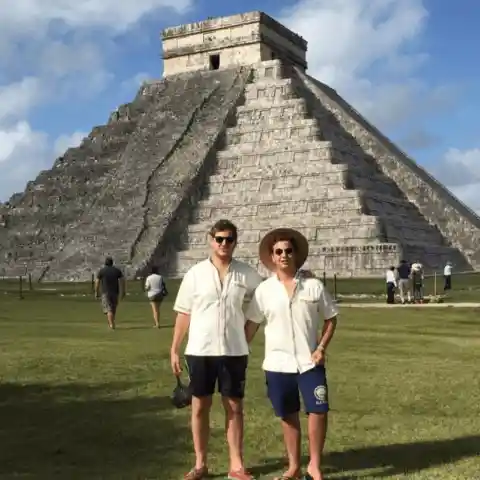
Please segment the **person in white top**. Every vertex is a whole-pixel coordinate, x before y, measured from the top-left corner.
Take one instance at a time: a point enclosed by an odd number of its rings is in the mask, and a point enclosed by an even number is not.
[[[386,279],[387,299],[387,303],[390,304],[394,304],[395,300],[395,290],[397,286],[397,284],[395,272],[395,267],[393,266],[392,265],[386,273]]]
[[[306,478],[323,480],[321,469],[321,458],[326,437],[328,404],[328,392],[325,365],[325,352],[335,332],[338,311],[329,293],[320,280],[300,274],[300,269],[308,255],[308,243],[305,237],[295,230],[283,228],[270,231],[260,242],[260,260],[274,274],[257,288],[247,311],[246,340],[251,342],[260,324],[265,321],[265,354],[262,368],[266,373],[267,393],[276,415],[281,418],[285,446],[288,454],[288,469],[280,478],[285,480],[301,478],[301,432],[299,415],[300,407],[300,391],[308,418],[308,430],[310,457]]]
[[[452,282],[451,284],[452,276],[452,265],[450,261],[447,261],[445,266],[444,269],[444,291],[450,290],[452,287]]]
[[[226,417],[226,433],[230,456],[229,480],[249,480],[253,478],[244,467],[243,454],[243,401],[249,350],[245,332],[245,309],[252,297],[254,291],[263,279],[253,267],[232,258],[237,242],[237,227],[228,220],[219,220],[210,231],[211,256],[188,270],[181,283],[174,306],[177,314],[171,350],[171,362],[174,375],[181,373],[179,350],[184,338],[188,334],[185,356],[189,372],[192,397],[192,431],[196,460],[195,466],[184,478],[190,480],[201,479],[208,475],[207,454],[209,431],[209,413],[216,384],[221,395]]]
[[[160,329],[159,317],[160,307],[163,300],[168,293],[162,276],[159,273],[158,267],[154,266],[151,269],[151,274],[146,278],[145,283],[145,290],[151,305],[154,321],[155,327]]]

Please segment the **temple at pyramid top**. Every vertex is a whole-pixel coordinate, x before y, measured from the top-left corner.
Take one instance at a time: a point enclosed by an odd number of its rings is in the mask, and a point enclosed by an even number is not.
[[[256,11],[227,17],[211,18],[206,20],[165,29],[162,34],[163,42],[164,76],[195,70],[213,70],[240,65],[251,65],[259,62],[279,59],[293,64],[303,70],[307,68],[306,56],[307,46],[307,41],[284,26],[263,12]]]

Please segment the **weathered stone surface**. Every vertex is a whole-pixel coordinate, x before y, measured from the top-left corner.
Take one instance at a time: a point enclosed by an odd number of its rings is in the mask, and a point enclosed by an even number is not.
[[[43,280],[85,279],[100,265],[105,255],[111,254],[130,276],[142,274],[154,262],[166,275],[179,276],[208,253],[206,234],[213,222],[221,218],[231,218],[241,230],[237,256],[262,271],[257,258],[258,241],[271,227],[288,226],[300,229],[310,241],[311,253],[306,266],[316,271],[358,276],[382,274],[387,267],[403,258],[421,261],[428,270],[439,270],[447,259],[453,262],[457,271],[480,267],[480,219],[389,141],[331,89],[305,74],[302,64],[306,44],[293,35],[280,36],[283,30],[260,15],[247,13],[248,26],[242,31],[241,16],[166,32],[169,72],[164,79],[143,84],[133,102],[119,107],[104,126],[96,126],[78,148],[68,150],[48,171],[41,172],[24,190],[0,206],[0,274],[15,275],[30,273]],[[225,57],[230,67],[212,71],[204,70],[210,49],[225,42],[233,47]],[[280,52],[281,60],[265,60]],[[252,33],[250,47],[243,40]]]

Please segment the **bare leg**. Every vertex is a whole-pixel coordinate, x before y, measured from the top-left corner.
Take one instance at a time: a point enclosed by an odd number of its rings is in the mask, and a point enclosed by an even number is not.
[[[196,469],[201,469],[207,466],[207,462],[208,444],[210,431],[209,416],[212,403],[212,397],[198,397],[192,396],[191,415],[191,424],[194,447],[196,459],[195,466]]]
[[[308,470],[309,475],[315,480],[324,480],[321,471],[321,462],[326,438],[327,426],[327,419],[328,417],[326,413],[316,414],[309,414],[308,421],[308,434],[309,438],[310,460]]]
[[[156,302],[150,302],[152,309],[152,311],[155,325],[158,329],[159,325],[159,304]]]
[[[300,474],[301,468],[301,428],[299,416],[298,412],[282,418],[282,427],[284,439],[288,460],[288,469],[283,475],[295,477]]]
[[[229,471],[241,471],[244,469],[243,456],[243,445],[244,423],[243,400],[241,399],[222,397],[222,401],[225,409],[225,429],[229,450],[230,464]]]
[[[107,314],[107,319],[109,326],[111,329],[115,329],[115,313],[111,312],[113,311],[108,311]]]

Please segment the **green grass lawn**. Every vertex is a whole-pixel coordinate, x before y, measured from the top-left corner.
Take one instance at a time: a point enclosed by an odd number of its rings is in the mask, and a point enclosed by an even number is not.
[[[178,480],[190,466],[193,458],[189,430],[189,410],[173,410],[168,399],[175,384],[169,370],[169,348],[173,320],[170,301],[164,305],[163,329],[153,329],[149,307],[140,295],[131,294],[120,307],[117,331],[108,331],[98,302],[88,297],[59,297],[55,295],[28,295],[22,302],[11,294],[0,297],[0,479],[151,479]],[[337,333],[329,352],[328,367],[332,410],[325,463],[328,479],[480,479],[480,343],[478,311],[463,309],[343,309]],[[261,334],[254,345],[247,382],[245,452],[249,467],[261,478],[270,478],[283,468],[283,446],[278,424],[266,399],[261,365],[263,341]],[[221,477],[228,467],[223,432],[223,415],[217,397],[212,415],[211,469]]]

